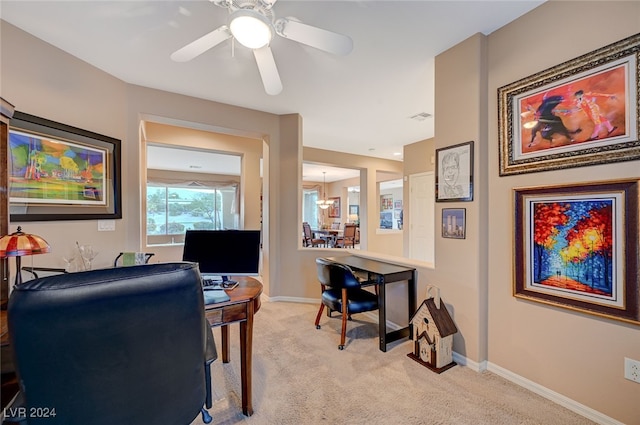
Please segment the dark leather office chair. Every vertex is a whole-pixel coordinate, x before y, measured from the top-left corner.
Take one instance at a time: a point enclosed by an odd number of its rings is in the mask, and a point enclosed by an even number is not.
[[[211,406],[210,364],[217,356],[210,327],[205,317],[200,274],[196,263],[165,263],[64,274],[34,279],[14,288],[8,304],[9,335],[21,391],[10,412],[20,413],[18,406],[26,407],[27,419],[20,423],[55,425],[127,425],[190,424],[200,411],[206,424],[212,420],[202,405]]]
[[[324,258],[317,258],[316,261],[318,279],[321,285],[322,291],[320,307],[316,317],[315,324],[317,329],[321,328],[319,323],[325,306],[331,311],[337,311],[341,313],[342,322],[341,337],[339,349],[343,351],[345,344],[347,319],[351,320],[351,315],[353,314],[376,310],[379,308],[377,295],[362,288],[362,285],[366,285],[368,282],[358,279],[350,268],[345,265],[334,263]]]

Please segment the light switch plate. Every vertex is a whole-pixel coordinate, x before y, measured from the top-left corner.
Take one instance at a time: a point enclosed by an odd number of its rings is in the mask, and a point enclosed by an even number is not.
[[[98,220],[98,231],[115,231],[115,220]]]

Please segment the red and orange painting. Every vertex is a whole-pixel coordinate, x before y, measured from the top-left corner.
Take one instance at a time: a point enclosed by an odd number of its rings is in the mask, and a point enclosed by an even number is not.
[[[520,152],[524,155],[572,145],[584,145],[590,142],[612,141],[621,136],[626,136],[626,127],[628,78],[626,65],[622,64],[608,68],[599,72],[519,99],[518,105],[520,116],[519,134],[520,138]]]

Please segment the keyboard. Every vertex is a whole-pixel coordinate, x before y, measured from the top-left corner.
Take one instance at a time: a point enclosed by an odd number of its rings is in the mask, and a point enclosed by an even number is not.
[[[212,279],[207,278],[203,278],[202,281],[202,286],[205,287],[219,286],[222,284],[222,280]]]
[[[206,279],[202,278],[202,284],[203,290],[229,290],[233,289],[238,286],[238,282],[233,280],[227,280],[225,281],[213,279]]]

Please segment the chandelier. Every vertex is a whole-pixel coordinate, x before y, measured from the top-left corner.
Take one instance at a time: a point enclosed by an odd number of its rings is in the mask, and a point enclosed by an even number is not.
[[[323,199],[321,200],[316,201],[317,205],[322,209],[325,210],[329,208],[335,202],[332,200],[327,200],[326,195],[326,172],[323,172]]]

